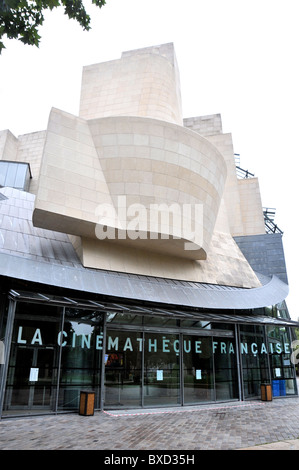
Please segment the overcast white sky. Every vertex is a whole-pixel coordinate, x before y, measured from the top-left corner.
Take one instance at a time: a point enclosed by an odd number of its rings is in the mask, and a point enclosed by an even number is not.
[[[39,49],[21,44],[17,41],[5,41],[6,48],[0,57],[0,130],[9,128],[16,136],[45,129],[51,106],[78,115],[82,66],[120,58],[122,51],[170,42],[174,44],[180,72],[183,109],[184,117],[220,113],[222,117],[223,131],[232,133],[235,153],[241,154],[241,166],[259,177],[263,206],[276,208],[276,222],[284,232],[284,246],[289,278],[290,292],[287,302],[292,318],[299,318],[297,307],[298,224],[297,220],[298,184],[297,166],[298,152],[299,69],[298,64],[299,29],[298,24],[299,0],[108,0],[102,10],[92,6],[90,0],[84,0],[92,19],[92,31],[86,32],[75,22],[68,19],[60,10],[46,14],[44,25],[40,30],[42,38]]]

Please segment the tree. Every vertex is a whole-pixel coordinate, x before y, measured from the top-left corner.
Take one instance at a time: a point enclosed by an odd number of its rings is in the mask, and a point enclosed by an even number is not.
[[[87,13],[81,0],[0,0],[0,54],[5,47],[2,41],[4,34],[10,39],[16,38],[25,44],[38,46],[41,38],[38,32],[38,27],[42,25],[44,20],[43,11],[48,10],[52,10],[60,6],[64,7],[65,14],[69,17],[76,20],[84,30],[90,30],[90,17]],[[92,0],[92,3],[101,8],[107,2],[104,0]]]

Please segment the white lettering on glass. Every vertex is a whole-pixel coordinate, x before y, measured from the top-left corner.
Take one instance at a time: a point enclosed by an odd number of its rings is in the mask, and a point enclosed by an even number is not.
[[[63,331],[61,332],[59,332],[58,335],[58,341],[57,339],[58,345],[59,345],[64,347],[67,343],[66,341],[62,341],[62,335],[66,337],[67,337],[67,333]]]
[[[173,344],[173,348],[175,352],[176,353],[178,354],[180,349],[179,342],[179,340],[175,340]]]
[[[83,334],[81,336],[81,347],[84,348],[85,346],[85,344],[88,349],[90,349],[90,347],[91,335],[87,335]]]
[[[41,333],[40,329],[36,329],[36,330],[32,339],[31,344],[39,343],[37,344],[41,345],[42,345],[42,343]]]
[[[97,335],[96,338],[96,349],[98,350],[102,350],[103,348],[103,335]]]
[[[156,339],[152,341],[153,340],[149,339],[148,346],[148,351],[151,352],[152,350],[152,348],[154,348],[153,351],[156,352],[157,352],[157,341]]]
[[[28,342],[24,339],[22,339],[22,334],[23,328],[21,325],[18,330],[18,332],[17,343],[21,344],[25,344]]]
[[[148,352],[159,353],[159,351],[166,353],[174,352],[179,355],[180,349],[180,339],[171,340],[165,336],[161,336],[157,338],[149,338],[145,341],[142,337],[136,338],[126,337],[121,344],[118,336],[113,336],[107,335],[107,350],[122,351],[135,351],[142,352],[144,343],[146,341],[145,346]],[[270,353],[271,354],[291,354],[290,360],[296,365],[299,361],[299,349],[295,349],[299,344],[295,340],[290,344],[269,341],[269,350],[265,343],[245,342],[240,342],[240,354],[253,354],[253,355]],[[57,336],[57,345],[63,347],[79,347],[89,349],[94,345],[96,350],[103,350],[103,332],[98,335],[69,333],[65,331],[60,331]],[[23,345],[28,343],[34,345],[43,345],[43,335],[40,327],[34,330],[30,327],[19,326],[17,333],[17,343]],[[201,340],[196,340],[184,339],[182,342],[183,351],[185,354],[194,353],[201,355],[207,353],[203,345]],[[212,350],[213,354],[235,354],[234,340],[230,341],[212,341]]]
[[[108,350],[113,349],[118,350],[118,337],[115,337],[114,342],[110,336],[108,338],[108,346],[107,348]]]
[[[133,348],[132,343],[130,338],[128,337],[126,340],[123,350],[124,351],[126,351],[128,349],[131,351],[133,351]]]
[[[162,348],[163,352],[170,352],[169,347],[170,340],[165,338],[164,336],[162,340],[162,346],[163,344]]]

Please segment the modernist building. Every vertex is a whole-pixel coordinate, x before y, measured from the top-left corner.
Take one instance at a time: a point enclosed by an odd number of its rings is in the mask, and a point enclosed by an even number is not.
[[[247,173],[245,178],[238,176],[231,134],[223,133],[220,114],[182,119],[179,73],[172,43],[123,53],[120,59],[83,68],[79,117],[52,108],[46,130],[16,137],[8,130],[0,131],[0,210],[1,406],[2,417],[76,411],[81,390],[95,391],[95,409],[166,406],[260,398],[261,383],[272,383],[274,398],[297,396],[295,369],[291,356],[292,328],[299,325],[290,319],[285,301],[288,288],[281,233],[266,226],[257,178]]]

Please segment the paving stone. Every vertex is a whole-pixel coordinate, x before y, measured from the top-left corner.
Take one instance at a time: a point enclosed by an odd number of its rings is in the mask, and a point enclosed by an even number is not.
[[[208,405],[183,408],[172,408],[160,410],[95,412],[94,416],[82,416],[75,414],[6,419],[0,420],[0,450],[61,450],[66,449],[93,450],[213,450],[259,448],[262,444],[262,448],[292,450],[299,448],[299,397],[287,399],[279,399],[268,402],[255,401],[213,406]]]

